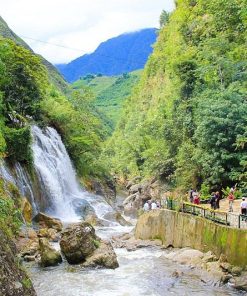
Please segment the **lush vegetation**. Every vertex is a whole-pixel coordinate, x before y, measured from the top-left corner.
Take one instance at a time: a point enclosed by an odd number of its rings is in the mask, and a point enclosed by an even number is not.
[[[107,76],[118,75],[140,69],[143,69],[148,58],[148,57],[153,51],[152,45],[156,40],[157,36],[155,28],[149,28],[138,31],[121,35],[110,39],[104,42],[102,42],[94,52],[90,54],[86,54],[72,61],[68,64],[57,65],[57,67],[64,76],[69,82],[73,82],[88,74],[96,75],[100,73]]]
[[[55,86],[50,82],[47,70],[43,65],[41,59],[28,50],[18,45],[11,40],[2,38],[0,41],[0,96],[1,100],[0,109],[0,150],[2,157],[6,156],[12,161],[18,161],[32,165],[32,159],[30,125],[35,122],[43,126],[50,124],[56,127],[61,134],[78,170],[79,175],[86,177],[88,175],[92,176],[104,173],[98,160],[100,153],[100,145],[106,134],[105,130],[93,109],[92,103],[93,95],[88,89],[82,89],[79,91],[69,92],[68,98]]]
[[[73,89],[82,89],[86,86],[91,88],[96,98],[93,104],[104,122],[110,134],[114,130],[119,119],[123,105],[128,96],[130,96],[132,90],[139,80],[141,74],[141,70],[136,71],[116,76],[104,76],[100,74],[96,75],[87,75],[72,84]]]
[[[21,201],[21,197],[17,188],[11,183],[6,182],[2,179],[0,179],[0,230],[4,232],[8,237],[12,237],[16,235],[22,222],[20,209],[19,211]]]
[[[127,102],[124,109],[123,115],[114,134],[108,142],[105,154],[110,161],[112,171],[125,177],[140,175],[144,178],[156,176],[165,180],[174,186],[186,189],[192,186],[223,187],[237,183],[243,186],[246,181],[246,136],[247,116],[246,81],[246,0],[213,0],[209,1],[199,0],[178,0],[176,10],[167,17],[164,13],[161,22],[162,27],[154,51],[147,64],[138,87]]]

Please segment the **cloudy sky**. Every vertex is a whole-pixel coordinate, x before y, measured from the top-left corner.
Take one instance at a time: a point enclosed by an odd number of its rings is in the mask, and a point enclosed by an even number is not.
[[[12,30],[20,36],[33,48],[35,52],[42,54],[45,58],[53,63],[63,63],[68,62],[77,57],[95,50],[99,43],[117,35],[127,32],[149,27],[158,27],[160,14],[163,9],[170,11],[174,8],[173,0],[69,0],[0,0],[1,14]],[[68,47],[72,49],[59,47],[35,41],[24,37],[43,41],[62,46]]]

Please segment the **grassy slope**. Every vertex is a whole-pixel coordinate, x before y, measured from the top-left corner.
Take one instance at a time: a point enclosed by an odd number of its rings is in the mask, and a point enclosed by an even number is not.
[[[139,81],[142,70],[138,70],[130,73],[117,76],[86,76],[82,79],[75,82],[72,84],[73,89],[79,89],[85,86],[89,86],[93,91],[96,97],[95,105],[100,112],[110,120],[110,124],[113,129],[116,125],[120,116],[121,109],[123,104],[128,96],[130,95],[133,88]]]

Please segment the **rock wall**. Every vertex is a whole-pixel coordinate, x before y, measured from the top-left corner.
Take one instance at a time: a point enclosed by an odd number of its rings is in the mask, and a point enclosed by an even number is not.
[[[16,248],[14,244],[0,229],[0,296],[35,296],[36,294],[31,281],[18,260],[16,256]]]
[[[183,213],[167,210],[155,210],[139,216],[135,231],[135,237],[138,239],[161,239],[164,246],[166,247],[171,246],[180,248],[189,247],[205,252],[210,251],[214,252],[218,257],[222,254],[226,256],[229,263],[239,266],[247,266],[247,256],[246,252],[247,248],[247,230],[231,228],[223,225],[217,224],[209,220]]]

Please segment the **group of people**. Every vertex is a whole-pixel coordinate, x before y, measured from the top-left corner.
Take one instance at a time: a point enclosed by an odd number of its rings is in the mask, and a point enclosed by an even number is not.
[[[211,209],[216,210],[220,208],[220,204],[221,196],[219,191],[215,192],[212,192],[209,202],[211,206]],[[227,196],[229,203],[229,212],[233,212],[233,205],[235,198],[234,194],[237,189],[236,185],[232,187],[231,188],[228,197]],[[189,198],[190,202],[196,204],[200,204],[200,197],[199,193],[195,190],[191,189],[189,191]],[[247,216],[247,201],[245,197],[243,197],[241,202],[240,204],[241,214]]]
[[[144,211],[146,212],[151,210],[160,209],[161,207],[161,205],[159,201],[149,200],[145,202],[143,208]]]
[[[219,191],[215,192],[213,192],[211,196],[210,201],[211,209],[214,209],[215,210],[220,208],[220,199],[221,199]]]

